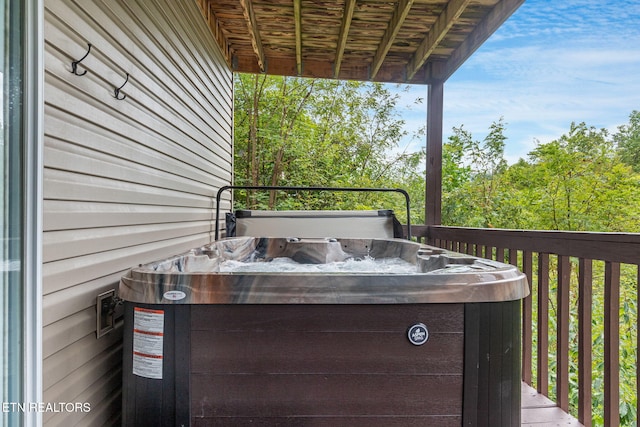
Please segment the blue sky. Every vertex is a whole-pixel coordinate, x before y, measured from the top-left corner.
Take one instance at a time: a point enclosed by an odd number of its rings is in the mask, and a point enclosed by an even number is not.
[[[503,117],[506,124],[507,145],[505,155],[510,164],[526,156],[536,145],[536,141],[543,143],[551,141],[568,132],[571,122],[584,122],[590,126],[608,129],[614,133],[621,124],[627,124],[631,111],[640,109],[640,0],[527,0],[508,21],[444,84],[444,140],[450,135],[452,127],[462,125],[471,132],[476,140],[484,139],[491,123]],[[410,132],[424,125],[426,105],[411,105],[416,97],[426,97],[426,86],[411,86],[408,92],[403,93],[399,106],[410,106],[399,111]],[[423,145],[422,140],[413,143]],[[418,147],[409,147],[410,152]]]

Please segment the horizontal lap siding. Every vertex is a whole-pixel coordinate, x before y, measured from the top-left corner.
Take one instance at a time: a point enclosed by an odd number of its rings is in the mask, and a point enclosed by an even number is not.
[[[195,2],[187,1],[45,0],[45,103],[43,279],[43,310],[44,402],[87,402],[92,405],[90,413],[45,413],[46,426],[119,424],[121,403],[121,330],[100,339],[95,339],[95,298],[100,292],[117,287],[118,279],[130,266],[156,260],[208,242],[213,234],[212,211],[216,189],[231,182],[232,160],[232,76],[214,42]],[[78,68],[85,76],[71,74],[71,62],[84,56],[89,42],[93,49]],[[113,90],[125,82],[126,72],[131,76],[122,90],[125,100],[115,100]],[[222,206],[229,207],[228,194]]]

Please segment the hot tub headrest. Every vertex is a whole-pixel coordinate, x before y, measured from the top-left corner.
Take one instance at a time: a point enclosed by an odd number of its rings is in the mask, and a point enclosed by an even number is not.
[[[276,211],[239,210],[232,214],[226,214],[226,225],[227,237],[240,236],[320,238],[328,237],[345,238],[403,238],[402,226],[397,220],[392,210],[342,211],[300,211],[294,210]]]

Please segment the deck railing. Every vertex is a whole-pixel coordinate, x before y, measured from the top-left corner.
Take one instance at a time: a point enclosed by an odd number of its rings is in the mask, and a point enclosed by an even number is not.
[[[639,319],[637,314],[640,276],[640,234],[502,230],[414,225],[412,231],[419,241],[443,248],[517,265],[528,277],[531,295],[523,301],[522,344],[522,376],[524,381],[555,401],[560,408],[573,415],[586,426],[597,425],[614,426],[623,425],[638,425],[639,380],[637,367]],[[623,346],[621,352],[621,326],[623,331]]]

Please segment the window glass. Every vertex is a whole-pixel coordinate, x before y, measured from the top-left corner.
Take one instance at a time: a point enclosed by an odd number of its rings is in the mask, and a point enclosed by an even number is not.
[[[0,366],[2,366],[2,385],[1,390],[3,403],[21,402],[23,394],[24,348],[23,297],[24,291],[23,258],[24,202],[23,186],[24,142],[22,129],[23,69],[22,5],[20,1],[10,0],[0,0],[0,80],[2,84],[0,127],[0,147],[1,151],[0,174],[2,178],[0,189],[0,215],[2,226],[0,233],[0,301],[2,337],[0,344]],[[8,426],[21,425],[23,416],[19,411],[6,411],[2,408],[0,425]]]

